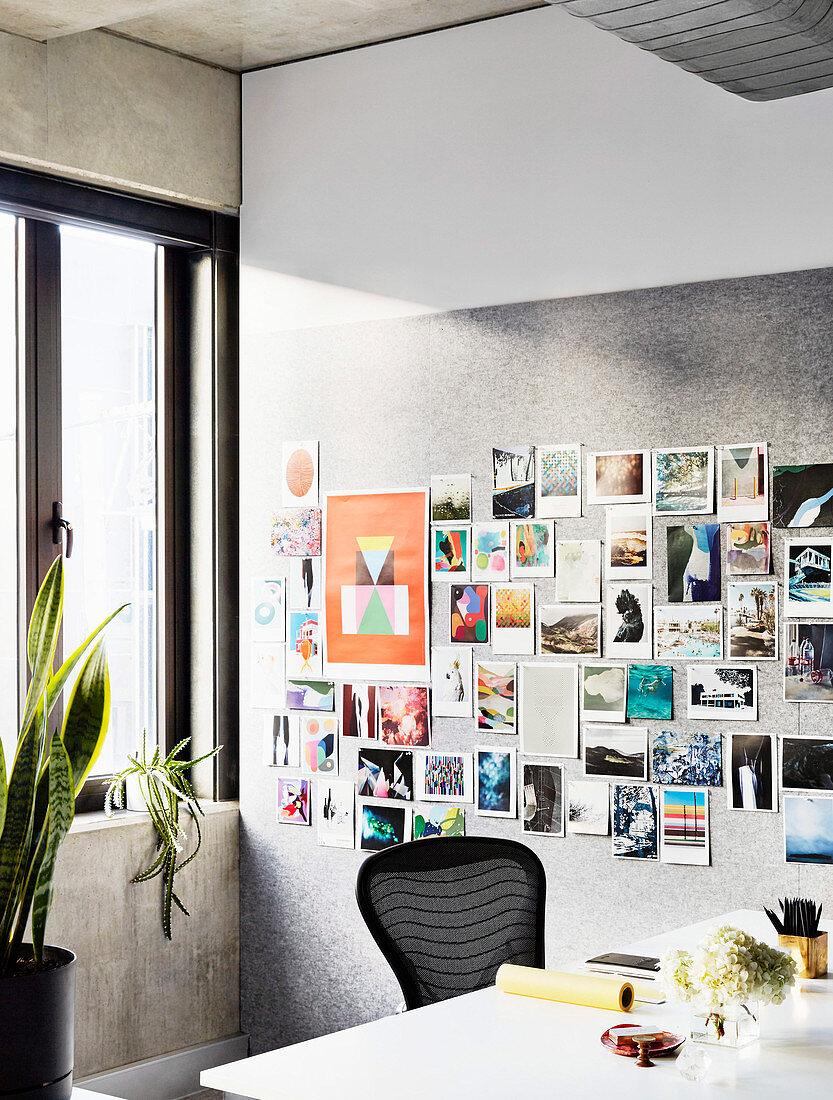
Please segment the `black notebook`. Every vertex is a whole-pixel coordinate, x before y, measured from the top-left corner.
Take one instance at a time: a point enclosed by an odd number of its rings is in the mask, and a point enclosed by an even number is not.
[[[612,952],[597,956],[586,961],[586,965],[593,969],[611,973],[624,974],[638,978],[654,979],[660,970],[660,962],[658,958]]]

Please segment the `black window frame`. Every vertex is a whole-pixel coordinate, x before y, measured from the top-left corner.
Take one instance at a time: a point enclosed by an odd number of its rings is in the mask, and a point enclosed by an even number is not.
[[[164,403],[160,477],[164,482],[164,597],[160,613],[164,634],[164,710],[159,731],[160,747],[167,751],[191,733],[192,694],[189,619],[195,595],[191,575],[191,400],[196,372],[210,372],[211,404],[212,525],[213,743],[225,746],[214,762],[213,796],[218,802],[237,798],[239,769],[238,448],[238,314],[239,222],[235,216],[92,186],[22,169],[0,167],[0,210],[25,220],[24,246],[18,260],[22,297],[19,338],[23,415],[26,449],[19,481],[25,494],[25,520],[20,533],[26,616],[31,612],[39,582],[58,550],[53,539],[52,503],[60,498],[61,333],[60,324],[60,225],[68,224],[138,235],[165,247],[164,282],[158,297],[163,315],[163,388],[156,400]],[[98,775],[90,778],[76,801],[77,813],[102,809],[105,786]],[[25,644],[20,645],[21,666],[25,666]],[[21,667],[21,688],[25,690],[26,669]],[[25,637],[25,622],[20,623],[21,643]]]

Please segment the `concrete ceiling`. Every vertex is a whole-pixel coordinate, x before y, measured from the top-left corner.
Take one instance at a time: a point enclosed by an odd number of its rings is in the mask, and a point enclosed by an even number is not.
[[[238,71],[367,44],[541,6],[546,0],[0,0],[0,29],[40,41],[96,29],[104,29],[204,61]]]

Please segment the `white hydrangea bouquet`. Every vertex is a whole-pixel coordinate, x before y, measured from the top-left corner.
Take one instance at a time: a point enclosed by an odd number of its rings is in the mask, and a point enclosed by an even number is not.
[[[729,925],[711,929],[692,952],[677,949],[668,951],[661,960],[661,971],[668,995],[694,1006],[695,1020],[691,1037],[719,1043],[727,1036],[727,1020],[739,1021],[731,1045],[739,1045],[757,1036],[757,1005],[782,1004],[787,989],[794,985],[797,965],[791,955],[760,942],[750,935]],[[704,1034],[696,1033],[698,1018]]]

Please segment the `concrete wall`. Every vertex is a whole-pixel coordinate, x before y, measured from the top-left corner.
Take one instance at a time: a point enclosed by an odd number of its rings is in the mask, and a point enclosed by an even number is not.
[[[206,807],[202,849],[193,864],[183,871],[176,889],[192,916],[174,912],[172,942],[164,938],[161,922],[161,881],[132,885],[130,879],[148,864],[155,850],[155,833],[146,815],[131,814],[103,824],[97,819],[78,819],[61,852],[56,878],[56,900],[47,931],[48,942],[71,948],[77,955],[76,1078],[86,1076],[232,1034],[239,1030],[238,839],[238,812],[236,804]]]
[[[21,165],[134,192],[155,195],[204,207],[236,212],[240,199],[240,81],[237,75],[103,32],[95,31],[39,43],[0,32],[0,163]]]
[[[833,163],[833,90],[762,105],[740,99],[552,6],[490,21],[246,75],[243,79],[244,175],[243,255],[258,289],[259,326],[294,327],[417,312],[412,304],[443,310],[824,266],[833,262],[833,207],[828,198]],[[356,299],[355,291],[396,300],[387,311],[379,301]],[[349,288],[354,294],[343,302],[331,288]],[[300,281],[289,298],[288,277]]]

